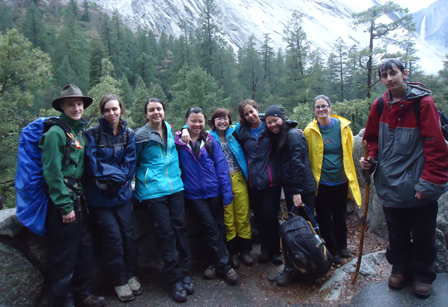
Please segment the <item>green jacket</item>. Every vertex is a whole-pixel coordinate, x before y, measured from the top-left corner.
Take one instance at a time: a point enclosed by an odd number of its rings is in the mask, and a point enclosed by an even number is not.
[[[61,215],[65,215],[74,210],[74,201],[78,199],[75,192],[70,193],[64,181],[64,178],[70,178],[79,179],[83,176],[84,170],[84,163],[85,141],[82,131],[87,124],[84,120],[76,121],[62,113],[60,119],[67,123],[80,146],[75,146],[80,148],[70,148],[70,164],[66,165],[64,156],[67,139],[61,127],[55,126],[51,127],[42,137],[38,145],[42,150],[43,175],[49,190],[49,195],[56,207],[61,210]],[[80,192],[83,188],[79,186],[78,191]]]

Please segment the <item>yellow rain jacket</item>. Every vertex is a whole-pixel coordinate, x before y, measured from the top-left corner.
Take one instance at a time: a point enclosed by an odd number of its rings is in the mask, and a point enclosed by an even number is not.
[[[339,119],[341,126],[341,135],[343,155],[343,161],[345,173],[349,183],[349,195],[357,204],[360,208],[362,203],[360,190],[353,159],[353,153],[354,141],[352,132],[349,126],[350,121],[342,117],[335,115],[330,115],[333,117]],[[308,143],[309,151],[309,157],[313,174],[318,186],[320,180],[322,167],[324,146],[322,137],[318,126],[317,117],[312,122],[308,124],[304,131]]]

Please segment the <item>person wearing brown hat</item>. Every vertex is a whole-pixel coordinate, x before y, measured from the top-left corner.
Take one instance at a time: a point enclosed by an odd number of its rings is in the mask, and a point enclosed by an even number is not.
[[[41,138],[39,146],[42,150],[42,160],[43,176],[48,187],[48,192],[50,199],[47,209],[46,225],[50,243],[50,264],[48,274],[50,281],[49,301],[51,306],[89,306],[105,306],[105,298],[90,294],[90,287],[92,276],[92,239],[88,229],[88,221],[81,181],[84,171],[84,162],[85,142],[82,132],[87,123],[81,118],[85,109],[92,103],[93,99],[89,97],[85,97],[77,86],[69,84],[62,89],[60,96],[52,102],[53,108],[62,112],[59,118],[67,126],[71,132],[67,134],[60,125],[53,125]],[[70,148],[66,150],[68,140],[70,140]]]

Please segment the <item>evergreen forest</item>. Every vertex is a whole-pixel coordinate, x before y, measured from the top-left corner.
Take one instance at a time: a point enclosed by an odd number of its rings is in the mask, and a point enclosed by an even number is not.
[[[69,83],[78,85],[84,94],[94,98],[94,102],[85,112],[84,118],[95,126],[100,115],[98,103],[103,95],[112,93],[120,96],[125,103],[129,127],[136,129],[145,122],[144,105],[148,98],[157,97],[167,104],[166,119],[177,131],[184,123],[185,113],[189,107],[200,106],[209,117],[218,106],[232,110],[233,120],[238,121],[238,103],[245,99],[255,99],[263,112],[271,104],[282,105],[290,119],[297,120],[302,129],[313,119],[312,100],[319,94],[328,95],[334,104],[332,111],[352,121],[352,133],[356,134],[365,126],[370,104],[386,90],[378,81],[376,66],[383,58],[398,57],[406,64],[411,80],[425,83],[433,92],[437,107],[447,113],[448,109],[448,56],[437,75],[428,75],[421,69],[415,48],[414,26],[407,10],[391,2],[352,15],[354,27],[363,30],[371,44],[364,47],[348,44],[340,38],[332,43],[332,53],[326,58],[319,49],[314,48],[302,25],[304,16],[298,11],[291,12],[291,16],[282,29],[274,29],[283,32],[286,49],[275,47],[268,32],[264,34],[261,46],[256,43],[257,38],[253,35],[236,51],[224,38],[220,14],[213,0],[206,0],[195,30],[182,25],[183,33],[176,37],[141,27],[133,30],[124,23],[117,10],[110,15],[101,12],[95,4],[85,0],[81,3],[71,0],[65,4],[60,1],[23,0],[19,2],[0,2],[0,100],[2,108],[0,115],[0,207],[15,207],[14,180],[17,160],[16,153],[21,129],[38,117],[58,115],[51,107],[52,100],[59,97],[61,88]],[[381,17],[391,11],[399,13],[402,17],[390,23],[383,23]],[[398,45],[400,52],[391,54],[383,46]]]

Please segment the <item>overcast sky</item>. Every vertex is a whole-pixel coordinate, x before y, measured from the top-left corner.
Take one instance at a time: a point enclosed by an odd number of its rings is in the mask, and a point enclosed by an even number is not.
[[[437,0],[391,0],[394,2],[400,5],[405,8],[409,8],[410,12],[415,12],[423,8],[427,7],[431,4]],[[387,0],[383,0],[384,4]]]

